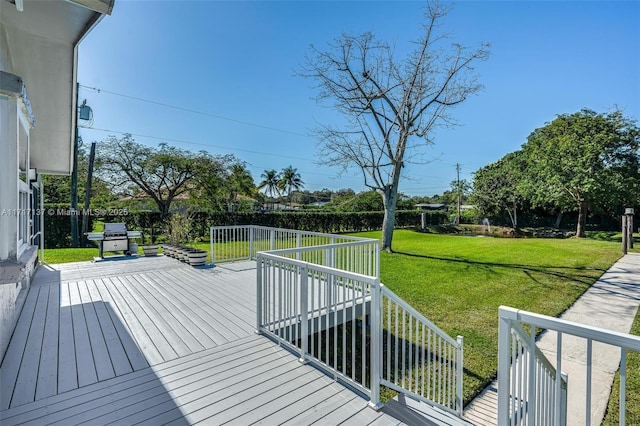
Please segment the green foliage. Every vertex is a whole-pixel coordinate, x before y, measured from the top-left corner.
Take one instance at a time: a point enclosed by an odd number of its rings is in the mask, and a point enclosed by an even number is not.
[[[525,193],[534,205],[542,205],[552,203],[564,210],[580,209],[580,220],[578,234],[582,237],[588,207],[595,209],[613,209],[621,212],[624,205],[632,205],[638,202],[640,177],[638,151],[640,143],[640,131],[633,120],[624,117],[620,111],[604,114],[585,109],[577,113],[560,115],[552,122],[532,132],[523,146],[522,154],[527,166],[522,186]]]
[[[303,188],[304,184],[299,173],[298,173],[296,169],[291,166],[289,166],[284,169],[280,175],[280,179],[278,180],[277,185],[281,193],[286,193],[288,199],[291,203],[291,191],[297,191]]]
[[[188,192],[195,174],[203,170],[202,163],[209,163],[211,156],[205,153],[199,155],[162,143],[156,148],[149,147],[135,142],[130,134],[126,134],[121,140],[111,136],[101,142],[99,153],[102,163],[102,167],[96,170],[96,175],[110,183],[113,189],[124,195],[135,196],[143,194],[153,200],[156,204],[163,217],[169,213],[171,204],[175,198]]]
[[[375,190],[365,191],[356,194],[352,191],[345,194],[334,199],[329,205],[325,206],[326,210],[341,212],[377,212],[384,211],[384,205],[382,196]],[[410,210],[415,209],[415,200],[405,196],[400,193],[397,205],[398,210]]]
[[[425,234],[404,230],[397,230],[394,239],[394,253],[381,252],[381,281],[425,316],[452,336],[464,335],[465,376],[464,381],[464,399],[467,403],[497,376],[497,361],[498,307],[504,305],[552,316],[557,316],[573,303],[595,280],[620,257],[620,246],[616,243],[591,240],[567,239],[562,240],[552,239],[480,238],[460,236]],[[380,232],[367,232],[357,236],[380,238]]]
[[[517,151],[507,155],[497,162],[488,165],[482,168],[475,173],[473,185],[473,201],[479,211],[479,215],[492,218],[508,215],[514,229],[518,229],[517,212],[522,206],[524,199],[520,187],[520,182],[524,177],[523,171],[525,167],[521,151]]]
[[[272,197],[276,196],[280,194],[280,188],[279,184],[280,180],[280,175],[274,168],[269,170],[265,170],[261,175],[263,179],[258,186],[258,189],[263,189],[266,195]]]
[[[193,210],[212,211],[243,211],[250,210],[253,206],[253,198],[258,194],[251,174],[246,168],[246,164],[233,155],[215,156],[202,154],[189,192],[189,205]]]
[[[319,211],[288,212],[271,212],[267,213],[253,212],[202,212],[174,213],[163,219],[158,211],[126,211],[127,215],[116,215],[101,217],[91,216],[90,230],[94,221],[105,222],[121,222],[126,223],[128,230],[142,230],[144,243],[162,242],[172,240],[176,244],[209,239],[210,226],[235,225],[256,225],[330,233],[359,232],[379,229],[382,222],[383,212],[336,213]],[[70,220],[68,216],[45,216],[46,233],[45,244],[47,248],[69,247],[70,243]],[[417,228],[421,225],[421,212],[415,210],[411,211],[398,211],[396,217],[396,228],[410,227]],[[427,222],[431,225],[439,225],[446,222],[446,213],[441,211],[427,212]]]

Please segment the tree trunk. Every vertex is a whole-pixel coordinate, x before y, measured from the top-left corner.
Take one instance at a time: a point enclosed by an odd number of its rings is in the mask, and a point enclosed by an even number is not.
[[[578,221],[576,235],[579,238],[585,238],[586,222],[588,210],[588,203],[585,199],[580,201]]]
[[[563,217],[563,213],[564,212],[560,211],[557,217],[554,228],[558,229],[560,228]]]
[[[397,186],[393,185],[384,188],[383,196],[384,212],[384,216],[382,228],[382,244],[381,249],[392,253],[392,242],[395,223],[395,217],[398,193],[397,190]]]
[[[165,219],[168,216],[169,212],[169,203],[158,203],[159,211],[160,209],[161,219]]]

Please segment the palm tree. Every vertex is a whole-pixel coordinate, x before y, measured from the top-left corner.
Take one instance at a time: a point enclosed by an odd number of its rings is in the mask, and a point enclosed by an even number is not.
[[[291,192],[300,190],[304,187],[304,183],[301,179],[300,175],[294,167],[290,166],[282,170],[281,177],[278,182],[278,186],[281,191],[286,191],[289,204],[291,204]]]
[[[228,177],[227,184],[228,206],[231,211],[235,202],[237,201],[238,195],[242,195],[251,196],[255,190],[255,185],[251,173],[247,170],[243,164],[234,164],[231,169]]]
[[[272,169],[270,170],[266,170],[261,174],[262,180],[258,186],[259,190],[264,188],[265,194],[273,198],[274,194],[279,195],[280,193],[279,185],[280,177],[279,173]]]

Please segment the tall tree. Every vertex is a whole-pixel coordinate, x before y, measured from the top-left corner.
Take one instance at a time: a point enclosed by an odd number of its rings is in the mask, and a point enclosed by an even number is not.
[[[180,195],[186,193],[189,189],[201,157],[190,152],[163,143],[156,149],[138,143],[128,133],[120,140],[112,135],[99,144],[102,167],[95,172],[123,194],[132,195],[141,192],[145,194],[155,202],[163,218],[167,216],[172,202]]]
[[[487,45],[482,45],[476,49],[468,49],[458,44],[444,45],[447,37],[437,32],[440,22],[450,10],[435,1],[427,4],[426,25],[413,50],[404,58],[398,57],[393,47],[368,33],[357,36],[342,34],[326,52],[313,47],[300,74],[315,79],[319,89],[318,100],[331,102],[335,109],[345,117],[345,127],[323,126],[315,131],[321,142],[321,156],[327,164],[341,167],[342,171],[354,166],[361,170],[365,185],[381,194],[384,206],[382,249],[391,250],[400,179],[404,165],[412,159],[419,158],[409,153],[431,143],[431,133],[436,125],[449,125],[454,122],[448,112],[451,107],[461,103],[482,88],[474,73],[473,64],[488,57]]]
[[[270,170],[265,170],[261,175],[262,180],[258,186],[258,190],[263,189],[266,195],[272,198],[276,195],[280,194],[279,184],[280,178],[280,174],[276,170],[272,169]]]
[[[256,189],[252,175],[246,168],[245,163],[237,162],[231,166],[226,182],[228,204],[229,210],[233,210],[239,195],[253,196]]]
[[[638,181],[640,180],[638,150],[640,143],[640,129],[635,125],[635,121],[625,117],[620,111],[601,114],[588,109],[584,109],[577,113],[559,115],[554,121],[532,132],[523,146],[523,150],[527,163],[527,179],[524,187],[532,201],[539,205],[552,202],[564,210],[577,209],[579,213],[576,236],[585,237],[586,220],[589,208],[614,203],[618,205],[621,213],[625,203],[638,203]]]
[[[525,165],[521,151],[517,151],[507,155],[497,162],[488,165],[478,170],[475,174],[473,182],[473,201],[482,214],[489,217],[502,216],[505,212],[508,216],[515,231],[519,230],[517,213],[524,200],[520,186],[522,180],[524,176],[524,169]]]
[[[300,174],[297,171],[297,169],[292,167],[293,166],[289,166],[282,170],[278,183],[278,187],[282,193],[286,192],[289,203],[291,203],[291,193],[294,191],[298,191],[304,187],[304,183],[301,178]]]
[[[252,195],[255,188],[252,177],[245,167],[244,163],[233,154],[221,155],[212,155],[205,152],[201,152],[196,162],[192,188],[189,192],[192,204],[205,211],[219,211],[232,210],[237,200],[238,195]]]

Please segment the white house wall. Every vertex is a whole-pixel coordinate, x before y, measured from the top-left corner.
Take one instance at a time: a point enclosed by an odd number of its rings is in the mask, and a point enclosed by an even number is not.
[[[9,49],[7,41],[7,37],[4,25],[0,21],[0,69],[8,72],[13,73],[13,66],[10,60],[9,53]]]

